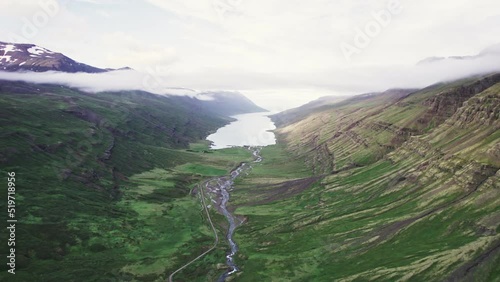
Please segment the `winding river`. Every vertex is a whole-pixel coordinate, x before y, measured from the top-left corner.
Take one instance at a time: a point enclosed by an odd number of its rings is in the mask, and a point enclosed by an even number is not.
[[[221,282],[224,281],[233,274],[239,271],[239,269],[235,262],[234,257],[238,251],[238,246],[233,238],[236,228],[244,222],[231,213],[228,209],[228,203],[230,199],[230,193],[234,188],[234,180],[239,176],[252,168],[251,164],[247,163],[242,163],[229,174],[228,176],[216,177],[206,181],[199,188],[204,188],[200,195],[202,203],[215,237],[214,245],[209,249],[200,255],[171,273],[168,279],[169,282],[173,282],[175,274],[181,271],[215,249],[220,241],[216,229],[210,217],[209,210],[212,205],[205,202],[205,195],[208,195],[213,205],[227,220],[228,224],[228,228],[226,232],[226,237],[229,247],[226,257],[227,270],[217,280]],[[269,112],[255,113],[233,116],[237,120],[221,128],[207,138],[212,144],[211,149],[221,149],[236,146],[242,146],[251,150],[254,157],[253,163],[257,163],[263,161],[260,152],[262,146],[276,144],[276,139],[274,133],[270,131],[276,128],[274,124],[268,116]]]
[[[239,270],[234,260],[234,256],[238,251],[238,246],[233,237],[235,230],[242,222],[227,209],[227,205],[230,198],[230,192],[233,188],[234,180],[242,173],[252,168],[251,165],[247,163],[243,163],[231,172],[230,176],[225,176],[213,179],[205,184],[208,191],[215,194],[217,199],[217,208],[226,218],[229,224],[226,235],[226,239],[230,247],[230,249],[226,256],[226,264],[228,268],[218,279],[219,282],[223,282],[228,277]],[[255,159],[253,162],[257,163],[262,161],[259,147],[248,147],[252,152]]]
[[[225,126],[219,129],[213,134],[206,138],[213,143],[211,149],[221,149],[236,146],[246,146],[251,150],[254,157],[254,163],[262,162],[262,158],[260,154],[261,146],[276,144],[276,139],[272,130],[276,128],[274,124],[268,116],[271,112],[262,112],[258,113],[252,113],[233,116],[236,120]],[[229,249],[226,256],[226,260],[227,270],[219,277],[218,281],[223,282],[230,276],[240,270],[235,262],[234,257],[238,251],[238,246],[233,237],[236,228],[243,222],[228,210],[228,204],[230,197],[230,193],[234,188],[234,180],[243,173],[251,169],[250,163],[242,163],[227,176],[219,177],[206,182],[206,191],[215,197],[211,199],[216,209],[228,220],[228,228],[226,234],[226,239],[229,245]]]

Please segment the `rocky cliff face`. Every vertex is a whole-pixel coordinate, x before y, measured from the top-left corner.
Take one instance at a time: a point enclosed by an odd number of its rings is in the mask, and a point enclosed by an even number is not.
[[[328,173],[348,167],[359,166],[380,158],[394,147],[392,139],[397,136],[406,136],[410,131],[391,122],[382,120],[378,118],[386,109],[413,90],[390,90],[386,92],[361,95],[331,106],[326,109],[323,107],[297,122],[285,123],[286,125],[278,130],[280,137],[292,146],[295,150],[309,159],[308,163],[317,173]],[[280,119],[286,121],[286,115]]]
[[[429,109],[418,118],[418,122],[427,125],[431,122],[435,124],[440,124],[456,112],[464,103],[477,94],[500,82],[500,74],[494,74],[468,84],[458,86],[441,92],[436,95],[426,99],[421,103]]]

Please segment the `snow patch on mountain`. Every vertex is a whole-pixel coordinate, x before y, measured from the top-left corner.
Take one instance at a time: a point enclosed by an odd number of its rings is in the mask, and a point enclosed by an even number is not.
[[[7,45],[6,45],[2,48],[0,45],[0,52],[3,51],[3,55],[0,55],[0,61],[11,62],[15,62],[16,60],[17,59],[12,59],[12,57],[11,55],[7,55],[8,53],[18,51],[22,51],[17,49],[16,48],[14,45],[10,44]]]
[[[98,73],[110,71],[111,70],[102,69],[77,62],[70,58],[64,55],[33,44],[18,44],[14,43],[0,42],[0,69],[13,72],[26,71],[42,72],[49,71],[58,71],[72,73],[82,72],[87,73]]]
[[[52,54],[56,53],[46,49],[38,46],[34,46],[32,47],[27,49],[28,52],[34,55],[41,55],[45,53]]]
[[[4,51],[4,55],[10,52],[22,52],[22,50],[16,48],[16,46],[11,44],[8,44],[6,45],[2,48],[0,44],[0,51]]]

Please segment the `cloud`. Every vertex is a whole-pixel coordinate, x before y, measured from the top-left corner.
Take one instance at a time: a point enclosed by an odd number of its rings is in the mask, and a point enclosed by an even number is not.
[[[159,94],[184,95],[196,97],[204,91],[230,90],[243,92],[260,105],[271,110],[283,110],[303,104],[312,99],[328,95],[349,95],[370,92],[381,91],[391,88],[422,88],[441,81],[448,81],[470,76],[500,71],[500,53],[497,46],[489,49],[487,53],[461,60],[453,59],[445,59],[429,63],[409,66],[405,65],[394,65],[388,66],[368,65],[346,68],[334,68],[320,72],[305,74],[301,72],[251,72],[244,69],[229,69],[224,72],[217,70],[206,70],[199,73],[185,72],[173,72],[168,68],[151,68],[143,72],[132,70],[114,71],[100,74],[47,72],[43,73],[12,73],[0,72],[0,79],[9,80],[18,80],[36,83],[42,83],[61,84],[91,92],[131,90],[141,90]]]
[[[304,101],[315,97],[316,93],[356,93],[374,91],[392,87],[422,87],[438,81],[497,69],[498,59],[453,62],[447,61],[431,66],[414,66],[417,61],[433,56],[474,55],[487,46],[497,43],[500,20],[500,3],[496,0],[456,0],[452,6],[448,0],[399,1],[403,7],[402,13],[391,16],[391,21],[348,61],[340,48],[343,41],[352,44],[358,29],[363,29],[373,20],[374,14],[386,10],[390,0],[313,0],[309,1],[291,0],[168,0],[117,1],[113,0],[87,0],[77,1],[61,0],[61,12],[56,16],[33,37],[33,42],[90,65],[115,68],[129,66],[156,77],[165,77],[159,87],[167,86],[209,90],[241,90],[254,92],[263,91],[269,97],[278,93],[293,93],[288,100]],[[11,7],[0,10],[0,29],[19,33],[23,28],[22,15],[30,19],[36,11],[36,0],[22,1],[7,0],[0,3],[0,7]],[[0,32],[0,40],[7,37],[8,32]],[[10,11],[17,13],[22,16],[11,16]],[[26,3],[33,6],[27,10]]]
[[[10,16],[22,16],[26,15],[26,12],[32,13],[38,9],[42,9],[40,3],[42,2],[46,2],[48,1],[30,0],[25,0],[21,1],[13,0],[3,0],[1,1],[0,2],[0,10],[3,11],[8,11]]]
[[[231,89],[256,91],[260,89],[320,89],[340,93],[357,93],[383,90],[396,87],[401,88],[407,88],[424,87],[437,82],[456,79],[478,74],[500,71],[500,53],[492,53],[464,60],[443,60],[428,64],[410,65],[401,64],[383,65],[364,65],[340,66],[322,70],[307,72],[303,72],[299,69],[292,69],[288,71],[265,70],[254,72],[244,68],[239,68],[203,70],[199,72],[192,72],[180,73],[173,71],[170,77],[176,84],[198,89]]]
[[[147,43],[123,32],[114,32],[116,33],[107,34],[101,38],[101,42],[108,46],[113,46],[114,52],[108,53],[106,60],[110,65],[117,66],[121,64],[125,64],[128,66],[132,66],[135,68],[145,68],[149,66],[167,66],[178,60],[178,55],[175,48],[152,43]]]
[[[471,76],[491,73],[500,71],[500,55],[490,54],[489,55],[463,60],[455,60],[451,59],[439,61],[432,63],[415,65],[411,66],[405,65],[379,66],[366,66],[342,70],[332,70],[331,73],[335,78],[322,85],[327,88],[349,93],[356,93],[376,91],[381,91],[390,88],[421,88],[435,83],[454,80]]]
[[[176,87],[167,87],[168,79],[162,76],[157,76],[153,73],[144,73],[133,70],[120,70],[103,73],[78,73],[46,72],[39,73],[29,72],[0,72],[0,80],[19,81],[23,81],[33,83],[59,84],[80,89],[84,91],[93,92],[133,90],[142,90],[157,94],[162,94],[190,96],[196,97],[200,92],[191,89]]]
[[[96,10],[96,14],[97,14],[107,19],[113,18],[112,17],[111,13],[108,12],[104,10]]]
[[[213,6],[218,0],[208,0],[204,1],[194,0],[172,0],[168,1],[158,0],[144,0],[150,4],[156,6],[174,14],[180,17],[194,19],[192,18],[199,19],[211,21],[218,19]],[[239,0],[232,0],[233,2],[237,2]]]

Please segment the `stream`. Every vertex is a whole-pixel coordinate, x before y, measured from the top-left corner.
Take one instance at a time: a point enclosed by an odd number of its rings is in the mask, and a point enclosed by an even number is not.
[[[215,193],[217,197],[217,201],[213,200],[216,204],[217,209],[225,216],[229,224],[226,235],[226,239],[229,244],[230,248],[226,256],[226,264],[229,268],[219,277],[218,281],[221,282],[225,281],[228,277],[239,270],[239,269],[234,260],[234,256],[238,251],[238,244],[232,239],[236,228],[243,222],[227,210],[227,205],[230,198],[230,193],[233,189],[234,180],[242,173],[252,168],[248,163],[243,163],[231,172],[230,176],[226,176],[220,177],[206,183],[206,187],[209,192]],[[260,147],[249,147],[255,159],[252,163],[257,163],[262,161],[262,157],[260,155]]]

